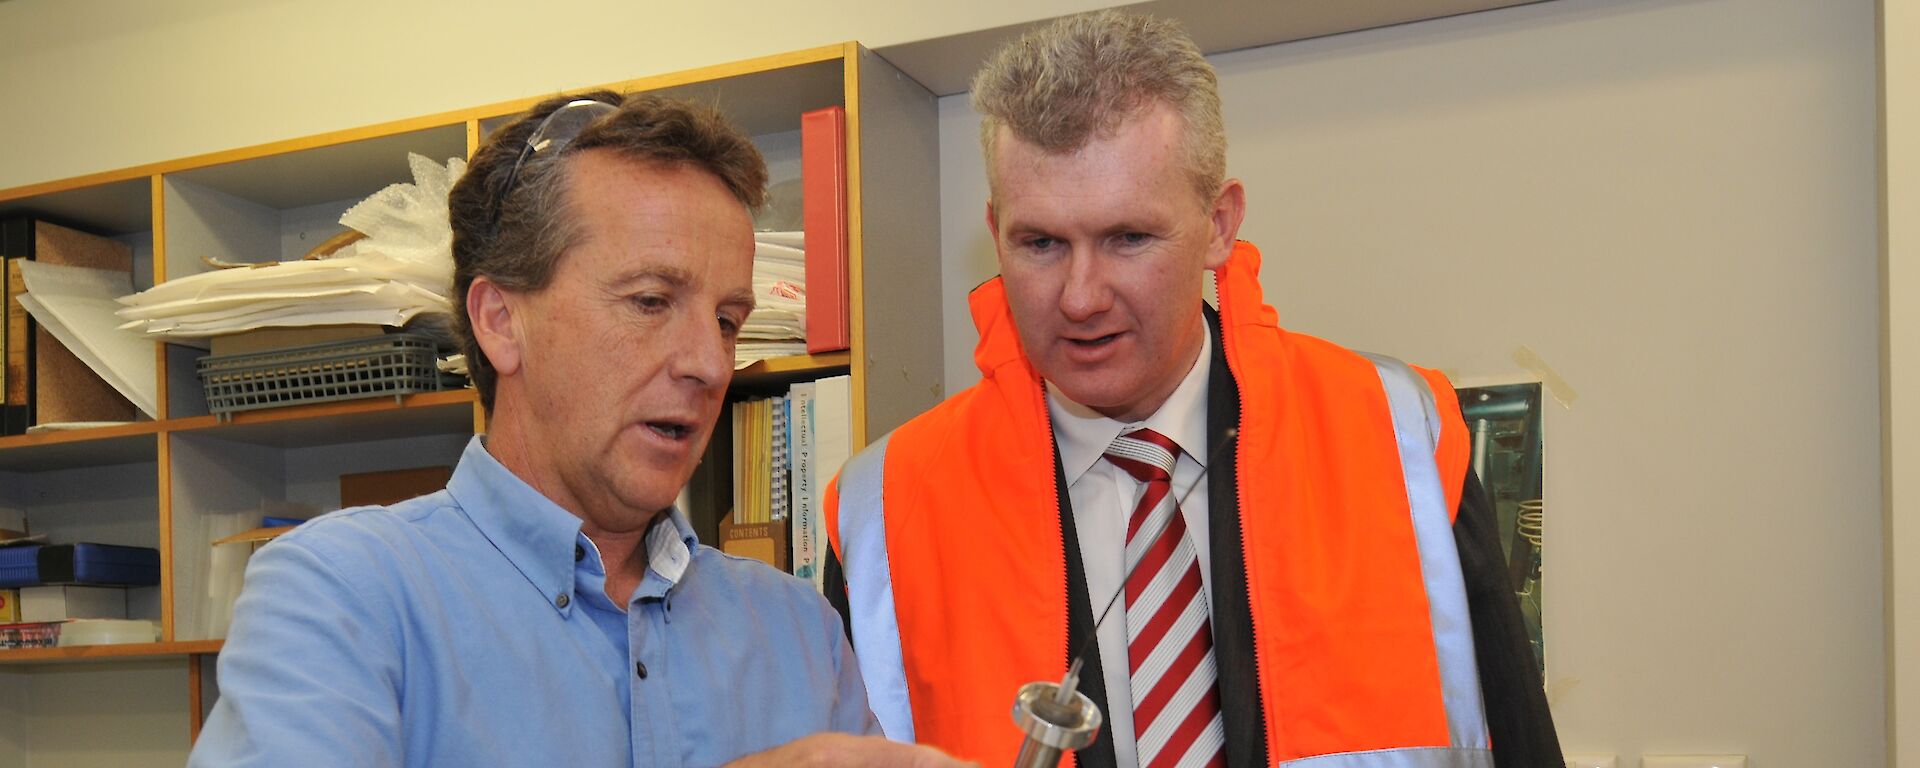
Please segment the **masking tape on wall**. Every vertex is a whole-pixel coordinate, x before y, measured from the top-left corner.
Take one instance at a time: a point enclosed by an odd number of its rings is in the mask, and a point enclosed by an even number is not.
[[[1561,677],[1546,682],[1545,691],[1550,707],[1558,706],[1565,697],[1580,684],[1581,679],[1577,677]]]
[[[1512,357],[1517,364],[1538,378],[1551,397],[1565,408],[1570,408],[1577,395],[1573,388],[1541,359],[1539,355],[1524,344],[1515,349]]]

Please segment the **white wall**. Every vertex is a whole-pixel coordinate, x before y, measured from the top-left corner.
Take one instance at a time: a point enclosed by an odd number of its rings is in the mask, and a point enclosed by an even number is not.
[[[889,2],[885,0],[737,0],[724,4],[620,0],[572,0],[544,3],[440,0],[178,0],[6,0],[0,3],[0,74],[0,189],[661,73],[853,40],[877,47],[1024,22],[1113,4],[1102,0],[976,0],[964,3]]]
[[[1744,752],[1755,766],[1873,766],[1884,762],[1875,116],[1874,2],[1869,0],[1568,0],[1219,56],[1231,146],[1229,169],[1248,183],[1251,214],[1242,236],[1263,246],[1267,293],[1290,327],[1479,379],[1526,376],[1512,352],[1529,346],[1575,390],[1571,408],[1550,404],[1547,419],[1546,633],[1550,683],[1563,742],[1569,749],[1617,752],[1629,766],[1644,752]],[[975,147],[977,120],[961,96],[942,100],[942,168],[949,391],[976,380],[961,294],[995,271],[981,216],[986,187]]]

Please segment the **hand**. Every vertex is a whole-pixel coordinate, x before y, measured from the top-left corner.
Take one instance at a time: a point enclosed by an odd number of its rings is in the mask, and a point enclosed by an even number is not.
[[[877,768],[897,766],[901,768],[959,768],[976,765],[959,761],[932,747],[892,742],[881,737],[852,735],[840,733],[819,733],[802,738],[773,749],[747,756],[728,764],[726,768],[812,768],[817,767]]]

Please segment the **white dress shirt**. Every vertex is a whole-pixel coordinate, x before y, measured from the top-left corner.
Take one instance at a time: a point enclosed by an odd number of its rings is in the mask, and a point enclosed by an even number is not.
[[[1211,365],[1211,328],[1209,323],[1198,358],[1181,383],[1159,410],[1141,422],[1122,423],[1070,400],[1048,382],[1047,401],[1071,503],[1087,588],[1096,621],[1123,584],[1127,522],[1144,489],[1143,484],[1101,456],[1118,435],[1147,427],[1173,440],[1182,449],[1173,473],[1171,492],[1177,500],[1196,554],[1202,582],[1202,594],[1211,609],[1210,543],[1208,536],[1208,492],[1203,483],[1195,489],[1207,458],[1207,394]],[[1106,730],[1120,768],[1134,768],[1138,765],[1129,672],[1125,596],[1121,595],[1096,630],[1096,641],[1107,694]]]

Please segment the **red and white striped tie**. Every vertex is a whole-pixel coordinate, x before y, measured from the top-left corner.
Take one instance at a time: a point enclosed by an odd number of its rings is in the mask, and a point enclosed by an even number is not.
[[[1129,520],[1126,549],[1128,573],[1125,591],[1134,729],[1139,765],[1148,768],[1224,765],[1224,735],[1218,696],[1208,607],[1194,549],[1171,489],[1171,472],[1180,449],[1175,442],[1151,430],[1143,429],[1117,437],[1104,457],[1139,481],[1145,488]]]

